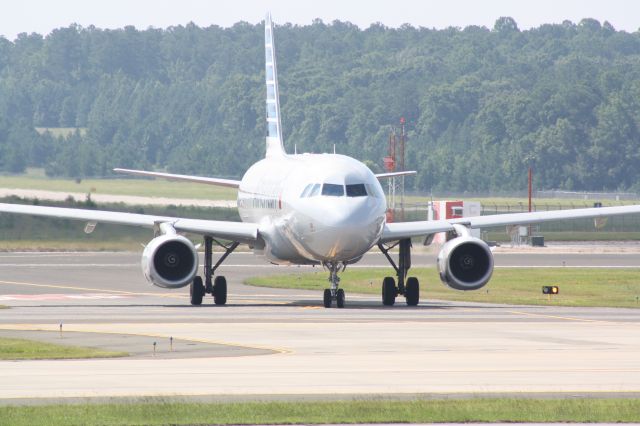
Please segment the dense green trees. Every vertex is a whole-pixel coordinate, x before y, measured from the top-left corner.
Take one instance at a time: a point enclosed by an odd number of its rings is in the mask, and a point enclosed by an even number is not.
[[[408,166],[420,171],[411,183],[419,190],[485,191],[523,189],[527,166],[536,168],[537,187],[576,189],[640,189],[640,33],[617,32],[610,24],[587,18],[576,25],[567,21],[522,32],[513,18],[498,18],[492,30],[475,26],[435,30],[405,25],[395,30],[376,23],[364,30],[344,21],[327,24],[317,20],[307,26],[284,25],[276,28],[284,133],[289,150],[320,152],[334,149],[380,166],[391,125],[404,115],[409,133]],[[29,166],[45,167],[49,175],[78,176],[108,176],[112,167],[135,167],[198,174],[237,177],[264,153],[263,27],[240,22],[231,28],[184,26],[140,31],[130,26],[117,31],[72,25],[47,35],[21,34],[12,42],[0,37],[0,171],[18,172]],[[65,137],[36,133],[35,127],[86,127]]]

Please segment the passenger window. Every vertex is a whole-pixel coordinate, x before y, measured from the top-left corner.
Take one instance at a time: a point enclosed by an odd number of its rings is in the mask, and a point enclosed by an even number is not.
[[[319,195],[321,186],[320,184],[314,184],[312,189],[309,195],[309,197],[313,197]]]
[[[331,184],[324,184],[322,188],[322,195],[325,196],[344,196],[344,187],[343,185]]]
[[[367,191],[364,184],[352,184],[350,185],[346,185],[346,195],[349,197],[355,197],[368,196]]]

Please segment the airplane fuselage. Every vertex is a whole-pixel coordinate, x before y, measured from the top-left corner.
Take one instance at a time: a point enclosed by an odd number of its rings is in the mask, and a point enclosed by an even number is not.
[[[266,256],[271,262],[283,264],[312,264],[324,262],[355,262],[378,241],[385,222],[386,200],[378,179],[364,164],[348,156],[333,154],[299,154],[267,157],[250,167],[243,177],[238,192],[238,207],[241,219],[246,222],[257,223],[264,243],[256,245],[255,251]]]

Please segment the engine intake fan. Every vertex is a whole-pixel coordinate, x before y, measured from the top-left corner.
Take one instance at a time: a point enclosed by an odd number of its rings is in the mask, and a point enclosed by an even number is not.
[[[171,224],[163,223],[160,228],[161,235],[153,239],[144,249],[142,259],[142,267],[145,278],[154,285],[164,288],[179,288],[188,285],[195,277],[198,267],[198,256],[196,248],[190,240],[183,236],[177,235]]]
[[[458,235],[462,235],[452,239],[445,244],[439,254],[437,261],[438,269],[442,282],[451,288],[458,290],[475,290],[483,287],[490,280],[494,266],[493,255],[488,245],[480,239],[470,236],[467,229],[461,230],[457,227]]]

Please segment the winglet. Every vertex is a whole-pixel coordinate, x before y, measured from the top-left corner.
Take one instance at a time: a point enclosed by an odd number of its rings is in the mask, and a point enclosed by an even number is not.
[[[270,13],[268,13],[265,19],[265,69],[267,96],[266,101],[267,119],[266,154],[267,157],[286,154],[283,143],[278,84],[277,73],[275,45],[274,40],[274,28]]]

